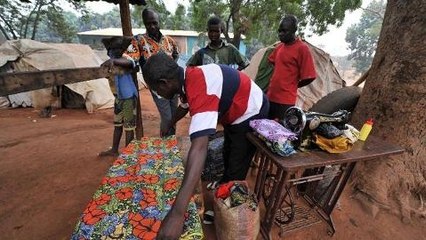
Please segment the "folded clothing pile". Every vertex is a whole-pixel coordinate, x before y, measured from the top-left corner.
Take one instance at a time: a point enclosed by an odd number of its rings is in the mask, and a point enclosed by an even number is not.
[[[359,131],[355,128],[349,124],[345,124],[344,127],[341,129],[331,124],[323,123],[315,130],[314,135],[315,143],[318,147],[330,153],[341,153],[346,152],[352,149],[353,144],[358,140],[359,135]]]
[[[282,156],[288,156],[292,154],[296,153],[292,144],[291,145],[291,141],[297,140],[297,135],[286,128],[277,122],[273,120],[267,119],[259,119],[250,121],[250,125],[261,139],[264,140],[268,147],[275,153]]]

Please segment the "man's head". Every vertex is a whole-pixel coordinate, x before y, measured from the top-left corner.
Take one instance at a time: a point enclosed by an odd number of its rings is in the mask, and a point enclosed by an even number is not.
[[[211,42],[219,42],[220,40],[221,33],[223,32],[223,24],[222,20],[218,17],[216,16],[212,16],[214,17],[210,17],[207,23],[207,30],[208,36]]]
[[[108,38],[104,38],[103,37],[102,42],[107,50],[107,53],[109,57],[114,58],[120,58],[131,43],[131,37],[115,36],[113,37]]]
[[[179,74],[179,67],[175,61],[166,54],[161,52],[150,57],[144,65],[142,70],[144,79],[147,84],[151,90],[155,92],[162,97],[167,99],[171,99],[176,94],[180,93]]]
[[[280,41],[287,44],[292,43],[295,39],[296,38],[295,33],[297,30],[297,19],[295,16],[291,15],[286,15],[281,21],[278,30],[278,34]]]
[[[147,32],[149,36],[159,37],[160,30],[159,21],[159,17],[158,13],[154,10],[150,8],[145,8],[142,12],[142,19]]]

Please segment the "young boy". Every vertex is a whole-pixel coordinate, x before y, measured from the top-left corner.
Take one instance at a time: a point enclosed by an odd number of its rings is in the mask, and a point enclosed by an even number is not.
[[[125,64],[121,64],[121,61],[129,61],[133,64],[126,64],[133,67],[127,69],[123,67],[119,67],[113,77],[115,90],[114,117],[114,124],[113,143],[111,149],[99,153],[99,156],[118,156],[118,149],[123,130],[125,131],[125,142],[126,146],[134,139],[136,126],[136,111],[137,89],[133,81],[131,73],[133,71],[138,71],[138,65],[130,58],[123,54],[130,44],[132,39],[129,37],[113,37],[102,39],[102,42],[107,50],[107,54],[111,58],[100,66],[106,66],[111,70],[120,66],[127,65]]]
[[[210,42],[207,46],[199,50],[188,60],[187,65],[190,66],[197,66],[209,64],[211,63],[222,64],[233,66],[237,65],[239,71],[245,68],[250,64],[246,57],[241,54],[235,46],[222,40],[221,35],[223,31],[223,22],[218,16],[214,16],[210,17],[207,23],[207,31]]]

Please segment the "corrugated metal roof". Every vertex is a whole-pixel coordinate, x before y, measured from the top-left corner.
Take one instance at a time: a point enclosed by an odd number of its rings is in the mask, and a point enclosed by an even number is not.
[[[85,36],[122,36],[122,29],[120,28],[105,28],[107,29],[102,29],[87,31],[77,33],[78,35]],[[194,36],[196,37],[200,35],[200,33],[195,31],[181,30],[173,30],[161,29],[162,34],[172,36]],[[138,34],[142,34],[146,32],[144,28],[133,28],[132,31],[134,35]],[[231,38],[233,37],[233,33],[229,33],[229,34]],[[246,37],[242,36],[243,40]]]

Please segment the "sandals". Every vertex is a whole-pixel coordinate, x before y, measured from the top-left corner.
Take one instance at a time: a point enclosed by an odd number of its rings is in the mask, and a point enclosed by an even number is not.
[[[205,212],[204,211],[203,218],[203,223],[207,225],[210,225],[214,223],[214,212],[210,210],[209,210]]]

